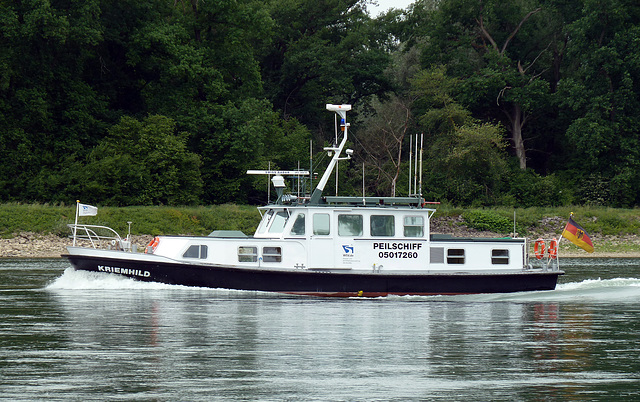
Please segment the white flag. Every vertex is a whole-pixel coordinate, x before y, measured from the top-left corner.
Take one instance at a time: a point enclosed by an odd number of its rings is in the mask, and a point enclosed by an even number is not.
[[[79,207],[78,214],[80,216],[93,216],[97,215],[98,208],[97,207],[85,204],[78,204],[78,209]]]

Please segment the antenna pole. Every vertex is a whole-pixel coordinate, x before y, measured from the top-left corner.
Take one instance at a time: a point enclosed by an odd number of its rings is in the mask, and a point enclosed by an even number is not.
[[[298,199],[300,196],[300,177],[298,174],[297,181],[297,193]],[[300,171],[300,161],[298,161],[297,168],[298,171]]]
[[[415,139],[415,148],[414,146],[415,152],[414,172],[414,184],[413,189],[415,193],[418,189],[417,184],[417,179],[418,159],[418,137],[416,134]]]
[[[338,191],[339,173],[339,161],[336,161],[335,176],[335,195],[338,196]]]
[[[333,146],[336,147],[338,143],[338,115],[336,114],[334,114],[334,141]]]
[[[268,177],[267,184],[268,196],[267,200],[267,204],[269,204],[270,200],[270,183],[271,175],[269,174],[266,176]],[[271,168],[271,162],[269,162],[268,165],[268,169],[270,172]]]
[[[76,202],[76,210],[74,227],[73,240],[73,245],[75,248],[76,244],[77,226],[79,211],[79,205],[80,201],[78,199]]]
[[[362,166],[362,191],[363,201],[363,205],[366,205],[365,188],[365,165],[363,161]]]
[[[424,135],[425,134],[421,133],[420,146],[420,157],[419,178],[419,195],[421,198],[422,194],[422,182],[423,162],[423,139]]]
[[[413,151],[412,144],[412,135],[410,135],[409,138],[409,148],[410,146],[409,155],[409,175],[408,173],[409,188],[408,195],[411,196],[412,192],[411,182],[412,164],[413,153],[411,152]]]
[[[309,193],[313,188],[313,153],[312,140],[310,140],[310,180]]]

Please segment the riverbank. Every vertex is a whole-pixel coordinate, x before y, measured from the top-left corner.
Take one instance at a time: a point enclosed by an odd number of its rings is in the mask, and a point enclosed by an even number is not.
[[[24,232],[18,234],[11,238],[7,239],[0,239],[0,258],[58,258],[67,252],[66,247],[72,245],[72,239],[51,234],[45,235],[29,232]],[[135,236],[132,235],[133,244],[137,245],[138,250],[143,250],[154,237],[149,235]],[[78,244],[83,246],[86,244]]]
[[[68,237],[62,237],[52,234],[42,234],[30,232],[21,232],[10,238],[0,239],[0,258],[57,258],[66,253],[66,247],[72,245],[72,239]],[[591,237],[595,247],[594,253],[587,253],[567,240],[561,240],[559,248],[559,256],[565,257],[640,258],[640,235],[608,236],[592,234]],[[460,237],[504,237],[504,234],[477,230],[462,224],[462,219],[458,217],[445,217],[437,218],[433,217],[431,223],[431,233],[451,234]],[[559,238],[561,230],[556,232],[544,231],[531,233],[526,236],[531,240],[542,238],[548,239]],[[132,235],[133,244],[137,245],[138,250],[143,250],[154,237],[150,235]]]

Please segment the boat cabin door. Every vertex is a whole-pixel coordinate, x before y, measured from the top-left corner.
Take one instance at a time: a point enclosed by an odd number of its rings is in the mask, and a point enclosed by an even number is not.
[[[334,268],[334,237],[332,221],[333,217],[330,211],[322,211],[311,213],[311,236],[309,237],[308,258],[308,265],[309,269],[328,268],[326,269]]]
[[[354,214],[348,211],[321,211],[312,213],[312,233],[309,250],[309,268],[351,269],[360,263],[359,256],[362,252],[355,243],[355,239],[363,237],[363,214]]]

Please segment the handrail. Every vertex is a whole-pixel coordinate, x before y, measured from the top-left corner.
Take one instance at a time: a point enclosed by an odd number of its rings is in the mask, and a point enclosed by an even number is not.
[[[119,248],[125,251],[131,251],[131,244],[127,237],[124,241],[121,237],[115,230],[107,226],[79,224],[66,224],[73,231],[74,245],[77,239],[81,239],[88,240],[93,248],[102,248],[102,242],[105,241],[115,246],[117,244]],[[99,235],[95,230],[105,230],[114,234],[110,236],[106,235]]]

